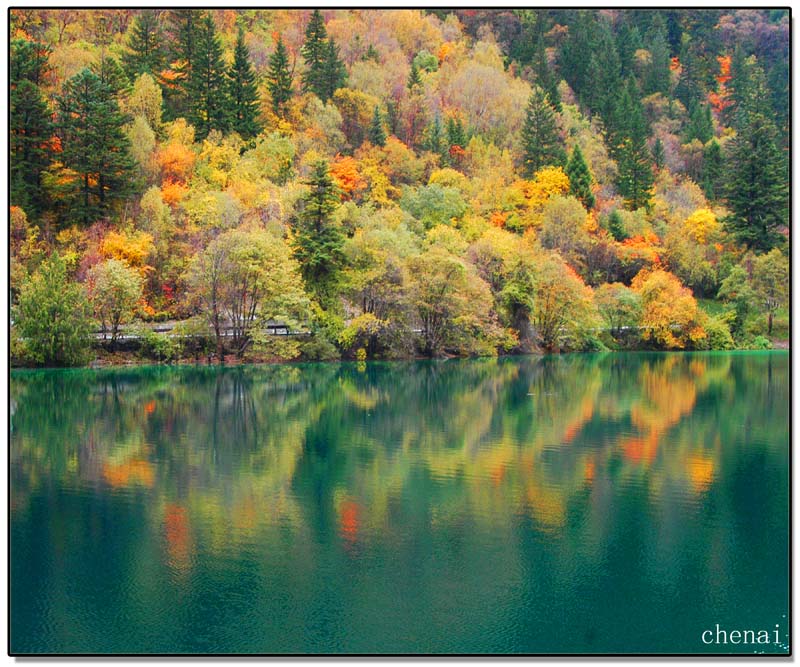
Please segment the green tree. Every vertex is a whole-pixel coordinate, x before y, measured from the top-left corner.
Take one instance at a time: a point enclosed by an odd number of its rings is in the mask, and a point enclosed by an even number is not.
[[[595,199],[591,190],[592,176],[587,165],[579,146],[576,145],[568,162],[566,168],[566,173],[569,178],[570,184],[570,193],[581,201],[587,209],[593,208],[595,203]]]
[[[341,59],[339,53],[339,49],[332,38],[328,38],[323,66],[323,95],[320,99],[324,102],[332,98],[337,89],[345,86],[347,79],[347,72],[344,63]]]
[[[622,331],[624,327],[636,327],[641,317],[641,302],[640,295],[629,287],[619,283],[606,283],[597,288],[594,296],[598,311],[607,325],[612,336],[618,337]]]
[[[421,77],[416,61],[412,61],[410,70],[406,86],[407,86],[408,90],[414,90],[415,87],[421,87],[422,83]]]
[[[757,302],[757,297],[750,283],[747,271],[742,265],[735,265],[731,270],[728,275],[721,283],[717,297],[730,304],[734,307],[734,318],[731,324],[732,332],[739,337],[744,331],[745,322]]]
[[[653,21],[647,40],[650,57],[643,76],[643,92],[647,95],[658,93],[668,97],[671,87],[670,53],[666,33],[666,27],[660,14],[657,14]]]
[[[775,126],[763,113],[743,111],[738,116],[737,133],[730,143],[731,148],[727,162],[727,173],[725,195],[731,214],[725,218],[726,227],[739,241],[756,250],[767,251],[781,241],[778,229],[788,225],[788,170],[786,162],[777,144]]]
[[[635,81],[632,77],[624,92],[617,111],[619,120],[616,130],[608,139],[611,154],[617,160],[618,166],[617,185],[627,207],[632,211],[642,207],[649,207],[651,199],[654,181],[652,159],[651,153],[647,145],[648,129]]]
[[[11,42],[10,60],[9,125],[10,173],[10,203],[21,207],[33,217],[38,216],[45,206],[45,195],[42,185],[42,175],[51,161],[50,141],[53,135],[52,113],[38,85],[48,69],[47,58],[50,50],[43,44],[16,39]]]
[[[690,115],[690,120],[686,130],[685,138],[687,143],[696,138],[704,145],[713,138],[713,124],[710,106],[706,104],[701,104],[697,103],[693,108]]]
[[[167,27],[168,57],[171,67],[170,78],[164,88],[164,115],[167,120],[173,120],[180,117],[189,118],[191,106],[192,84],[192,72],[195,61],[199,28],[198,21],[200,14],[197,10],[177,9],[169,12],[166,23]]]
[[[303,92],[314,92],[321,100],[326,101],[325,93],[327,89],[325,78],[326,78],[327,40],[327,33],[324,20],[319,9],[315,9],[308,23],[305,34],[305,41],[301,50],[306,67],[306,71],[302,75]]]
[[[89,288],[89,300],[93,308],[95,316],[100,322],[104,337],[110,332],[112,343],[116,341],[119,334],[120,326],[128,322],[132,319],[137,304],[142,295],[143,281],[141,274],[121,260],[109,259],[91,268],[87,280]]]
[[[122,55],[123,68],[129,79],[133,81],[140,75],[146,73],[158,78],[166,63],[166,50],[159,12],[155,10],[144,9],[134,20],[127,43],[128,51]]]
[[[323,304],[331,303],[335,294],[335,290],[344,261],[343,248],[345,239],[341,229],[332,219],[332,214],[340,204],[339,187],[333,182],[327,162],[320,160],[313,165],[311,177],[305,183],[311,190],[301,198],[296,218],[293,243],[294,247],[294,256],[300,264],[300,269],[308,292],[315,295]]]
[[[368,138],[371,143],[376,146],[385,146],[387,137],[384,125],[384,121],[379,106],[376,105],[374,109],[373,116],[368,133]]]
[[[244,32],[241,27],[238,32],[234,52],[234,61],[228,72],[228,97],[230,105],[228,114],[232,130],[237,132],[243,139],[250,139],[261,132],[263,127],[259,121],[260,110],[259,105],[259,97],[256,84],[256,75],[250,62],[247,48],[244,41]]]
[[[197,28],[194,56],[189,75],[189,89],[190,99],[189,120],[195,128],[197,139],[202,140],[213,130],[226,131],[231,123],[227,111],[230,107],[225,82],[225,71],[222,55],[222,49],[211,14],[206,11]]]
[[[542,167],[550,165],[563,165],[566,157],[557,128],[555,112],[552,106],[548,103],[546,95],[542,89],[535,86],[530,98],[522,131],[523,163],[523,172],[526,177],[530,178]]]
[[[752,271],[752,285],[756,297],[761,303],[768,316],[768,335],[772,335],[774,315],[779,309],[788,305],[789,295],[789,283],[790,275],[788,258],[778,249],[774,248],[769,252],[754,259]]]
[[[703,164],[701,178],[701,182],[706,198],[710,201],[716,201],[722,196],[722,181],[724,165],[722,151],[719,143],[714,138],[704,147],[703,158]]]
[[[269,68],[267,76],[267,85],[270,92],[274,113],[281,118],[285,117],[288,103],[292,97],[293,87],[293,75],[289,65],[288,51],[280,36],[275,49],[269,60]]]
[[[666,157],[663,142],[659,136],[654,143],[652,153],[653,164],[656,169],[659,170],[663,169]]]
[[[58,119],[63,151],[62,158],[65,166],[75,172],[77,176],[71,185],[75,199],[72,213],[76,219],[88,224],[106,215],[114,202],[126,198],[134,188],[135,163],[130,154],[130,143],[122,128],[128,119],[120,110],[112,91],[90,69],[86,68],[65,82],[62,94],[58,99],[59,114]]]
[[[48,366],[61,366],[78,365],[85,362],[89,346],[89,331],[88,306],[83,287],[69,279],[64,261],[55,253],[40,266],[31,278],[21,286],[18,301],[13,311],[13,317],[23,339],[28,357],[35,364]]]

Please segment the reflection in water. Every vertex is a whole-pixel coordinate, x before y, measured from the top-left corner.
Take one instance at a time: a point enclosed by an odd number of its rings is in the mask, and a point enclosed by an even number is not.
[[[12,375],[11,509],[12,513],[12,648],[17,651],[503,651],[704,651],[698,633],[719,621],[768,628],[787,623],[788,354],[715,354],[582,355],[445,362],[296,365],[228,368],[156,368],[109,371],[24,372]]]

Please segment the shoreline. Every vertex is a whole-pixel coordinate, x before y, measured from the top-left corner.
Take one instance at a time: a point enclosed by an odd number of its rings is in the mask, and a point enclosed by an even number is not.
[[[372,359],[362,360],[341,358],[327,359],[254,359],[242,360],[233,355],[226,355],[223,362],[205,359],[183,358],[168,363],[140,357],[131,353],[115,352],[95,359],[87,364],[78,366],[37,366],[9,364],[9,373],[15,371],[56,370],[108,370],[147,367],[189,367],[228,368],[242,366],[265,366],[334,363],[405,362],[462,360],[535,356],[539,357],[583,354],[654,353],[690,353],[781,352],[790,352],[790,340],[775,339],[771,349],[739,348],[728,350],[682,350],[638,349],[609,350],[600,352],[583,352],[577,351],[555,352],[536,351],[517,353],[500,354],[492,356],[465,356],[447,355],[439,357],[413,356],[385,359]]]

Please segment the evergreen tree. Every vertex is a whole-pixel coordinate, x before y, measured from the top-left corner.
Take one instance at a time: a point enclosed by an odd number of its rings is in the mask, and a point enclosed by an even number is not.
[[[576,145],[568,162],[566,168],[566,173],[569,178],[570,184],[570,193],[581,201],[587,209],[593,208],[595,204],[595,199],[591,190],[592,176],[581,151],[578,145]]]
[[[256,83],[256,76],[249,59],[248,51],[244,41],[244,32],[241,27],[238,32],[234,53],[234,61],[228,73],[228,97],[230,105],[228,114],[231,124],[231,129],[239,134],[243,139],[249,139],[260,133],[263,128],[259,121],[259,98]]]
[[[557,112],[561,112],[562,108],[560,94],[558,88],[558,80],[549,65],[546,54],[543,35],[537,41],[533,63],[536,82],[545,92],[550,103]]]
[[[728,165],[727,187],[725,192],[727,203],[732,213],[725,219],[726,226],[739,240],[755,250],[767,251],[776,245],[780,239],[778,229],[788,225],[788,168],[778,146],[774,124],[763,113],[743,111],[738,116],[736,136],[732,139]]]
[[[445,145],[445,139],[439,114],[437,113],[426,131],[424,144],[424,148],[432,153],[440,155],[444,158],[447,153],[447,148]]]
[[[692,40],[688,34],[684,32],[681,42],[681,49],[679,55],[679,60],[681,67],[679,78],[675,90],[675,97],[680,100],[687,109],[692,109],[703,98],[700,66],[692,45]]]
[[[465,148],[467,144],[467,138],[461,117],[459,116],[450,116],[448,119],[446,128],[447,132],[447,149],[454,146]]]
[[[196,138],[202,141],[212,130],[227,131],[230,121],[227,111],[230,106],[225,83],[225,70],[222,57],[222,48],[216,33],[214,22],[210,13],[205,13],[198,25],[194,53],[194,60],[192,64],[189,79],[190,103],[189,120],[195,128]]]
[[[616,241],[620,242],[625,240],[628,236],[625,230],[624,222],[620,213],[616,209],[611,212],[606,221],[606,227]]]
[[[339,48],[331,37],[327,42],[325,53],[325,59],[323,65],[323,80],[324,84],[322,101],[324,102],[332,98],[336,90],[344,86],[347,80],[347,72],[344,64],[339,55]]]
[[[626,20],[623,19],[616,33],[616,48],[619,58],[621,69],[621,75],[626,76],[632,73],[634,66],[634,56],[637,50],[642,49],[642,40],[638,29],[635,24],[631,24]]]
[[[686,131],[686,141],[690,142],[694,139],[698,139],[702,144],[706,144],[713,136],[713,123],[710,106],[706,104],[698,104],[695,105],[690,114],[690,119]]]
[[[702,186],[706,197],[711,201],[717,201],[721,195],[721,181],[723,173],[723,159],[720,145],[714,138],[704,147],[702,174]]]
[[[269,70],[267,76],[267,84],[271,95],[273,112],[281,118],[285,116],[287,105],[292,96],[293,76],[289,66],[288,52],[280,36],[274,52],[269,58]]]
[[[305,33],[305,41],[301,50],[306,66],[306,70],[302,76],[303,91],[314,93],[325,102],[325,64],[327,57],[327,33],[322,15],[319,9],[314,9]]]
[[[657,138],[653,145],[652,156],[654,165],[657,170],[661,170],[664,166],[665,162],[665,152],[663,143],[661,139]]]
[[[619,128],[609,147],[612,155],[618,164],[617,186],[627,205],[632,211],[642,207],[649,207],[654,180],[652,166],[652,157],[647,145],[648,129],[635,81],[631,78],[623,94],[617,111],[620,119],[625,119],[624,125]]]
[[[421,87],[422,82],[419,70],[415,61],[412,61],[409,76],[407,82],[407,86],[408,90],[412,90],[416,87]]]
[[[373,117],[370,126],[368,133],[368,139],[374,146],[384,146],[386,142],[387,136],[384,127],[383,117],[377,104],[374,109]]]
[[[121,102],[123,96],[128,94],[131,89],[131,84],[122,67],[116,59],[109,57],[103,57],[99,62],[91,64],[90,68],[98,77],[103,84],[110,90],[117,102]]]
[[[650,53],[650,60],[646,66],[643,78],[643,91],[645,95],[660,93],[665,96],[669,95],[671,87],[670,53],[663,19],[657,14],[648,36],[648,46]]]
[[[21,40],[12,40],[9,67],[10,75],[9,108],[10,190],[10,203],[22,207],[33,218],[43,211],[45,196],[42,186],[41,177],[51,160],[50,142],[54,130],[51,118],[51,111],[38,85],[48,68],[47,57],[49,51],[45,45]]]
[[[338,224],[332,220],[332,214],[340,204],[339,189],[332,179],[327,163],[321,160],[314,164],[310,180],[305,182],[311,189],[300,201],[295,223],[294,248],[294,255],[298,262],[307,290],[318,298],[321,303],[326,304],[331,302],[335,293],[335,289],[344,260],[343,250],[345,238]]]
[[[74,190],[75,199],[72,211],[77,219],[88,224],[106,215],[114,201],[123,199],[129,195],[134,186],[135,164],[129,152],[131,144],[122,128],[128,119],[121,111],[113,93],[90,68],[86,68],[64,83],[62,95],[58,98],[59,116],[59,128],[63,150],[62,159],[65,166],[79,175]]]
[[[523,172],[526,177],[530,178],[541,168],[548,165],[563,165],[566,159],[557,128],[554,108],[548,102],[544,91],[535,85],[528,104],[525,121],[522,130],[523,162]]]
[[[198,23],[199,13],[195,10],[179,9],[169,11],[167,23],[167,40],[170,46],[168,54],[171,69],[164,86],[164,120],[173,120],[179,117],[189,118],[190,114],[190,104],[192,92],[192,73],[196,52],[199,27]]]
[[[157,11],[145,9],[134,20],[128,42],[128,51],[122,57],[123,67],[126,74],[131,81],[135,80],[139,74],[146,73],[151,74],[154,78],[158,78],[166,62],[165,42],[160,20]]]

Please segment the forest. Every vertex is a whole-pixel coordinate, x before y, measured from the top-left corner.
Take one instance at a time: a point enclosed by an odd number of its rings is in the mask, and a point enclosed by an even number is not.
[[[28,367],[128,362],[326,360],[495,355],[543,351],[764,349],[787,343],[789,321],[789,11],[752,9],[568,10],[534,9],[281,10],[35,9],[10,10],[9,79],[11,362]]]

